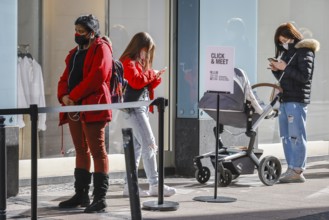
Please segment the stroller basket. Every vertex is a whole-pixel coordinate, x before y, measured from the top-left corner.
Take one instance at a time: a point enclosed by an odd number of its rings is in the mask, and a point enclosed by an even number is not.
[[[246,156],[238,158],[232,161],[223,161],[223,167],[226,169],[230,170],[233,176],[236,176],[246,174],[253,174],[255,170],[255,165],[251,159],[251,158],[246,155]],[[263,152],[263,150],[259,149],[254,149],[253,151],[258,159],[262,156]],[[212,162],[213,167],[215,167],[215,154],[214,154],[210,156],[211,164]],[[221,158],[228,156],[224,154],[221,155],[219,155],[219,158],[223,157]],[[231,151],[230,153],[232,153],[232,148]]]

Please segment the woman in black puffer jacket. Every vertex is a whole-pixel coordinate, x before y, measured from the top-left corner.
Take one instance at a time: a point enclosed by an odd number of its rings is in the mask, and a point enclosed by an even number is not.
[[[275,47],[276,47],[275,55],[278,61],[273,61],[269,64],[274,75],[278,80],[283,90],[283,94],[280,101],[281,101],[279,118],[280,136],[282,140],[285,156],[288,166],[287,171],[281,176],[280,181],[284,183],[299,182],[305,182],[305,178],[303,172],[306,166],[306,145],[307,141],[306,128],[306,124],[307,106],[310,102],[311,96],[311,88],[314,66],[315,52],[319,50],[320,45],[319,42],[313,39],[304,39],[301,33],[290,23],[284,23],[277,28],[274,38]]]

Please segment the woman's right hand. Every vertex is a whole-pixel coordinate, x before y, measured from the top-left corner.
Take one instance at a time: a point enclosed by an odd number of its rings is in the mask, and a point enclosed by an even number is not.
[[[160,78],[163,73],[167,70],[167,67],[164,68],[156,73],[156,79]]]
[[[280,70],[283,71],[286,67],[287,66],[286,62],[285,62],[281,60],[277,62],[271,62],[271,66],[274,66],[271,68],[275,69],[274,71]]]
[[[278,70],[273,64],[273,62],[270,62],[269,66],[269,70],[270,69],[273,71],[278,71]]]
[[[70,96],[68,95],[64,95],[62,98],[62,102],[65,106],[74,105],[74,101],[68,97]]]

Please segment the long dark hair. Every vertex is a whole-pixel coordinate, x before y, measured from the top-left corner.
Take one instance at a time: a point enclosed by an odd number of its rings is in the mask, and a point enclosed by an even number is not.
[[[303,36],[298,30],[292,23],[288,22],[289,23],[284,23],[279,26],[276,30],[274,37],[274,43],[276,48],[275,51],[275,56],[278,57],[279,53],[279,52],[283,50],[283,48],[280,41],[279,42],[279,37],[282,36],[286,38],[293,39],[294,39],[294,43],[296,43],[300,41],[304,38]]]

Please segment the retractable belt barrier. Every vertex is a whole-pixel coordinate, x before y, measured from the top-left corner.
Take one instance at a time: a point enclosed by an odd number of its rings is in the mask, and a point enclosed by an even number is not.
[[[104,104],[86,105],[72,106],[52,107],[42,107],[38,108],[38,113],[48,113],[71,112],[92,111],[104,110],[113,109],[118,109],[133,108],[151,105],[154,101],[155,103],[157,99],[156,100],[148,101],[142,101],[132,102],[122,103]],[[1,115],[1,111],[0,109],[0,113]]]
[[[133,108],[152,105],[157,105],[160,120],[159,121],[159,151],[163,150],[163,125],[164,127],[163,119],[165,106],[168,106],[168,100],[164,98],[160,97],[151,101],[142,101],[122,103],[105,104],[87,105],[72,106],[52,107],[39,107],[36,105],[30,105],[30,108],[1,109],[0,110],[0,115],[10,115],[29,114],[31,118],[31,219],[36,220],[37,218],[37,178],[38,180],[37,171],[37,128],[38,114],[41,113],[77,112],[105,110],[110,109],[120,109]],[[1,162],[0,167],[0,174],[2,181],[0,185],[0,219],[6,219],[6,181],[7,177],[6,168]],[[159,194],[158,205],[163,205],[163,159],[160,155],[163,157],[163,152],[159,152],[159,191],[162,190]],[[0,129],[0,133],[4,133],[4,129]],[[4,135],[0,134],[3,140]],[[5,146],[0,146],[1,148],[5,148]]]

